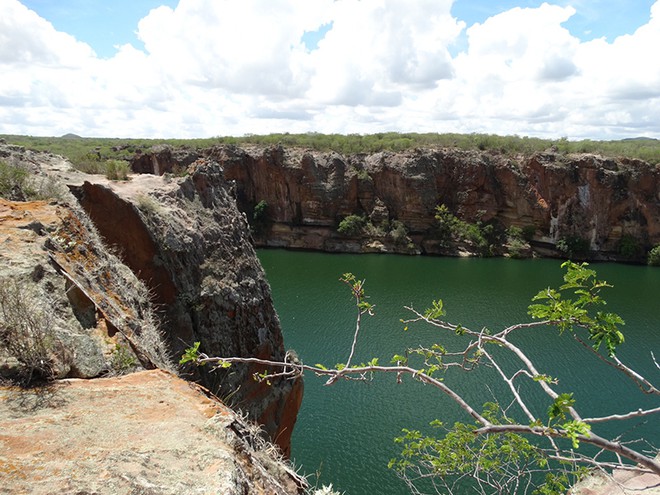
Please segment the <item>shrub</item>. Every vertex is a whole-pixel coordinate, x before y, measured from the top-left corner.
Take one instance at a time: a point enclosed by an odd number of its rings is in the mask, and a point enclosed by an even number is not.
[[[120,375],[129,373],[135,370],[140,364],[133,353],[128,346],[117,343],[111,357],[111,369],[113,374],[118,374]]]
[[[452,213],[450,211],[446,205],[442,204],[436,207],[435,217],[436,221],[435,232],[439,240],[440,240],[446,243],[451,241],[456,235],[461,221]]]
[[[399,244],[408,241],[408,232],[403,222],[397,220],[393,220],[391,224],[390,236],[391,236],[395,243]]]
[[[53,309],[44,294],[40,294],[31,286],[12,279],[0,279],[0,348],[17,360],[20,366],[18,372],[19,378],[25,385],[37,379],[50,380],[56,378],[58,365],[65,364],[71,360],[68,352],[56,335]]]
[[[507,236],[512,240],[519,240],[523,239],[523,229],[517,226],[513,225],[511,225],[507,230]]]
[[[651,266],[660,266],[660,245],[657,245],[649,251],[648,256],[648,264]]]
[[[639,240],[633,236],[628,234],[626,234],[621,237],[618,248],[618,252],[624,257],[628,259],[635,258],[641,254],[641,248]]]
[[[578,256],[578,257],[586,255],[590,249],[589,241],[583,238],[576,236],[567,236],[559,239],[556,244],[557,250],[570,257]]]
[[[13,201],[23,201],[44,199],[56,199],[61,200],[64,196],[66,187],[52,177],[46,176],[33,176],[25,167],[18,165],[11,165],[4,162],[0,161],[0,197]]]
[[[362,216],[356,215],[349,215],[340,222],[337,230],[340,234],[348,236],[356,236],[360,234],[367,223],[366,218]]]
[[[105,176],[110,180],[128,180],[128,173],[130,169],[129,163],[123,160],[110,159],[106,161],[105,165],[106,169]]]
[[[144,193],[141,193],[136,196],[136,203],[139,209],[144,213],[148,215],[154,215],[160,213],[162,209],[161,206],[156,199],[149,195]]]
[[[264,224],[267,220],[268,204],[265,200],[261,200],[255,205],[253,213],[253,219],[255,223],[259,223]]]
[[[527,243],[523,239],[514,238],[509,241],[508,246],[508,251],[511,258],[518,259],[524,258],[530,256],[526,252],[529,247]]]
[[[14,201],[24,201],[33,194],[33,191],[29,183],[30,172],[23,167],[10,165],[0,160],[0,196],[6,199]]]

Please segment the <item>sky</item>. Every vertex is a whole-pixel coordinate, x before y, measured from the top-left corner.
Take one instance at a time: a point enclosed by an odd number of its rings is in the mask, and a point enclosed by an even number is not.
[[[0,0],[0,134],[56,136],[72,133],[88,137],[187,138],[287,132],[300,133],[455,132],[579,139],[660,138],[660,0],[308,0]]]

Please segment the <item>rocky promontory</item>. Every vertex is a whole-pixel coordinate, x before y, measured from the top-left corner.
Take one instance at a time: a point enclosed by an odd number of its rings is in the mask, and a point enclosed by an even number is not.
[[[166,478],[150,472],[157,456],[164,455],[163,466],[176,471],[176,458],[196,471],[194,455],[185,446],[197,440],[180,438],[185,415],[169,409],[179,398],[164,399],[171,390],[184,387],[173,372],[208,389],[214,418],[224,415],[227,424],[217,428],[222,446],[198,450],[204,475],[224,478],[219,493],[296,493],[304,483],[273,452],[289,453],[291,435],[302,396],[301,380],[272,380],[271,387],[252,379],[264,369],[256,366],[236,365],[227,370],[180,369],[177,363],[183,350],[197,341],[208,355],[255,357],[285,361],[286,350],[267,281],[253,249],[244,215],[240,213],[216,162],[204,159],[191,165],[185,177],[134,175],[124,182],[78,172],[63,158],[0,144],[2,198],[0,202],[0,370],[3,432],[0,436],[0,465],[5,493],[19,493],[33,482],[48,492],[50,476],[77,493],[121,493],[128,486],[147,494],[184,493]],[[126,432],[132,417],[137,422],[125,443],[108,446],[101,443],[88,460],[72,456],[70,465],[58,465],[48,456],[66,451],[67,431],[84,422],[90,428],[74,440],[83,453],[100,441],[101,429],[90,426],[108,420],[106,438]],[[105,487],[88,484],[85,477],[67,476],[68,470],[102,469],[107,474]],[[177,446],[169,446],[146,445],[150,430],[169,429]],[[45,445],[14,433],[38,424]],[[255,422],[250,438],[227,436],[226,426],[244,429],[249,422]],[[183,399],[193,410],[208,399],[199,394]],[[198,440],[212,424],[196,421]],[[142,369],[164,374],[137,378]],[[133,467],[118,480],[124,460]],[[43,415],[62,420],[38,423]],[[245,414],[245,418],[229,412],[225,405]]]

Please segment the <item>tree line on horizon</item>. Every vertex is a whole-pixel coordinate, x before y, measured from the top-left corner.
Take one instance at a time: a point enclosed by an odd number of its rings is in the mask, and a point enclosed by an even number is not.
[[[614,158],[622,157],[643,160],[654,165],[660,163],[660,139],[638,138],[606,141],[588,140],[572,141],[565,137],[557,139],[547,139],[514,135],[502,136],[493,134],[425,133],[408,133],[388,132],[369,134],[326,134],[311,132],[302,134],[278,133],[264,135],[248,134],[240,137],[226,136],[208,138],[178,139],[86,138],[71,134],[59,137],[46,137],[11,135],[0,135],[6,142],[37,151],[47,151],[65,156],[75,164],[96,159],[130,159],[137,150],[146,151],[159,144],[196,149],[203,149],[218,145],[253,145],[295,147],[325,152],[332,151],[344,154],[374,153],[383,151],[400,152],[420,148],[453,148],[463,150],[488,151],[511,155],[529,155],[551,149],[559,153],[591,153]]]

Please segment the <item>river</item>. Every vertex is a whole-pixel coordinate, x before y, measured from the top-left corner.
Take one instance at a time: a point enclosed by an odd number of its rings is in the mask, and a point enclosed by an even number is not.
[[[448,320],[478,330],[485,326],[495,331],[517,322],[530,321],[526,311],[532,297],[545,286],[559,287],[563,271],[558,260],[467,259],[384,255],[345,255],[261,249],[258,254],[266,272],[283,328],[286,346],[295,349],[304,363],[332,366],[347,359],[355,326],[355,309],[347,287],[337,280],[346,271],[365,279],[370,302],[376,305],[376,314],[363,322],[355,363],[378,357],[382,365],[409,347],[453,340],[436,329],[418,324],[405,331],[400,320],[411,316],[402,306],[408,305],[424,310],[433,299],[443,298]],[[392,376],[379,376],[371,383],[341,382],[326,388],[322,379],[306,373],[305,394],[293,438],[292,458],[305,473],[318,475],[318,485],[331,483],[347,495],[397,495],[409,493],[404,483],[386,465],[399,451],[393,440],[404,428],[425,430],[434,418],[451,425],[456,420],[469,421],[453,403],[433,389],[408,381],[398,386]],[[553,328],[522,332],[517,342],[536,360],[542,371],[560,379],[560,391],[573,391],[585,415],[628,411],[634,407],[658,406],[657,399],[644,396],[624,378],[586,354],[567,336],[559,337]],[[599,276],[615,286],[604,294],[610,311],[620,314],[627,323],[622,329],[627,339],[617,354],[653,379],[659,376],[649,353],[653,351],[660,360],[660,269],[616,264],[593,264]],[[454,374],[446,378],[479,406],[491,398],[478,377]],[[660,429],[657,424],[635,422],[618,428],[634,429],[634,434],[660,444]],[[546,412],[547,402],[538,403],[539,414]],[[500,384],[492,384],[496,393]]]

